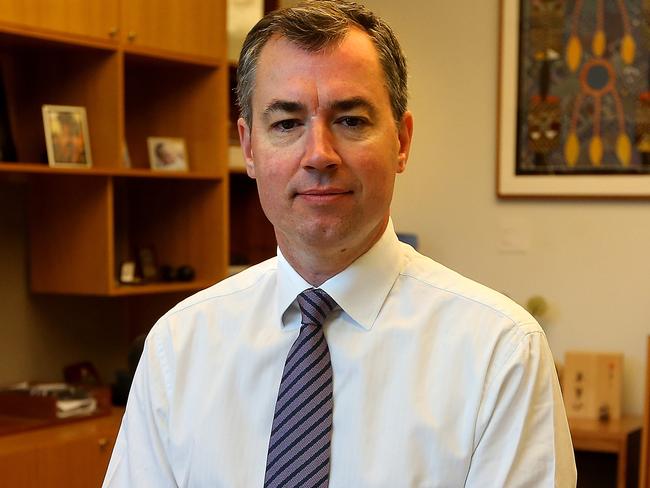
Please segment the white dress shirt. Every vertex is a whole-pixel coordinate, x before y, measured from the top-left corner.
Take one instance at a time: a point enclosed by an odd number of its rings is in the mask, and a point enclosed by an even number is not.
[[[446,268],[398,241],[391,222],[380,241],[348,268],[321,286],[340,306],[324,325],[332,360],[334,401],[330,488],[493,487],[575,487],[576,477],[572,446],[553,361],[544,334],[533,318],[513,301]],[[278,256],[187,298],[163,316],[151,330],[130,393],[127,407],[103,487],[163,488],[167,487],[262,488],[267,451],[277,393],[286,356],[299,331],[300,314],[295,297],[309,286],[278,252]]]

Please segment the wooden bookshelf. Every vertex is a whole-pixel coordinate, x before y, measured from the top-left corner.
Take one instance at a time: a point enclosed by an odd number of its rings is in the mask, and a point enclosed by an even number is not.
[[[189,292],[211,285],[227,275],[228,253],[228,171],[227,166],[228,74],[225,45],[225,0],[151,0],[135,2],[18,1],[8,0],[0,11],[0,71],[5,84],[10,122],[18,161],[0,162],[0,181],[17,174],[29,187],[29,274],[33,293],[115,296],[135,296]],[[48,166],[41,110],[43,104],[82,106],[86,108],[93,163],[91,168],[54,168]],[[122,285],[118,280],[121,262],[133,259],[142,246],[154,248],[159,265],[192,266],[196,276],[192,282],[157,282],[140,285]],[[184,138],[187,147],[189,171],[185,172],[157,172],[149,169],[146,138],[152,136]],[[126,164],[123,157],[124,143],[128,149],[130,164]]]

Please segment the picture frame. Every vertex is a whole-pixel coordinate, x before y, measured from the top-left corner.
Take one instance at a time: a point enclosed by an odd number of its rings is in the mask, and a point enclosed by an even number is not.
[[[525,94],[519,94],[520,84],[520,27],[523,23],[520,0],[500,0],[497,99],[496,183],[496,195],[501,198],[571,198],[650,199],[650,172],[635,172],[619,173],[603,171],[572,171],[572,167],[565,171],[531,171],[525,175],[518,171],[523,160],[518,138],[519,123],[518,116],[526,117],[520,100],[526,100]],[[631,133],[628,138],[627,150],[638,160],[639,156],[635,134]],[[582,48],[581,68],[583,72],[592,48],[590,44]],[[639,38],[637,46],[637,59],[644,57],[647,61],[647,49]],[[592,148],[588,139],[581,143],[580,150],[590,158]],[[610,144],[609,154],[617,154],[618,146]],[[563,142],[565,159],[568,137]],[[567,134],[566,124],[560,130]],[[607,145],[607,139],[603,138],[604,142],[600,147]],[[642,0],[636,0],[640,9]],[[560,51],[563,60],[566,53]],[[587,114],[581,120],[589,120]]]
[[[184,138],[166,137],[148,137],[147,140],[149,159],[151,169],[158,171],[189,171],[186,146]]]
[[[48,160],[49,167],[59,167],[88,168],[92,166],[92,160],[86,112],[85,107],[77,106],[49,105],[42,105],[42,112]]]
[[[125,284],[133,284],[139,281],[136,275],[136,265],[135,261],[123,261],[120,266],[120,275],[119,282]]]

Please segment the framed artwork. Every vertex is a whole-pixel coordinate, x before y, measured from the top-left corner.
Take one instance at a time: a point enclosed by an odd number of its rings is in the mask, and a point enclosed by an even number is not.
[[[500,0],[499,70],[497,108],[497,196],[505,197],[650,198],[650,2],[646,0],[622,0],[614,2],[571,0]]]
[[[172,171],[188,171],[187,153],[184,139],[180,138],[158,137],[147,137],[150,166],[152,170]]]
[[[49,165],[57,167],[90,167],[92,163],[86,111],[84,107],[73,106],[43,105],[42,110],[48,159]]]

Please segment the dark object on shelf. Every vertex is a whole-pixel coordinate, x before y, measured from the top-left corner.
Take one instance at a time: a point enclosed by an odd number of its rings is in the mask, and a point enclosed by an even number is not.
[[[154,281],[158,278],[158,273],[154,251],[152,247],[144,247],[139,249],[138,254],[138,262],[142,279],[146,281]]]
[[[136,337],[130,346],[127,358],[129,371],[122,370],[116,371],[116,382],[112,386],[112,403],[118,406],[122,406],[126,405],[130,389],[135,372],[144,348],[146,336],[147,335],[143,334]]]
[[[8,110],[7,98],[5,88],[2,72],[0,69],[0,162],[13,162],[17,160],[17,156],[12,134]]]
[[[173,267],[169,265],[163,265],[160,269],[160,276],[162,281],[170,282],[176,280],[176,269]]]
[[[99,386],[103,384],[99,375],[96,369],[92,363],[88,361],[81,362],[69,365],[64,368],[64,378],[67,383],[92,387]]]
[[[193,280],[195,276],[195,271],[193,267],[186,265],[179,267],[176,272],[176,280],[181,281],[188,282]]]
[[[160,269],[160,276],[161,280],[166,282],[179,281],[188,282],[193,280],[196,274],[194,268],[190,266],[185,265],[175,268],[169,265],[163,265]]]

